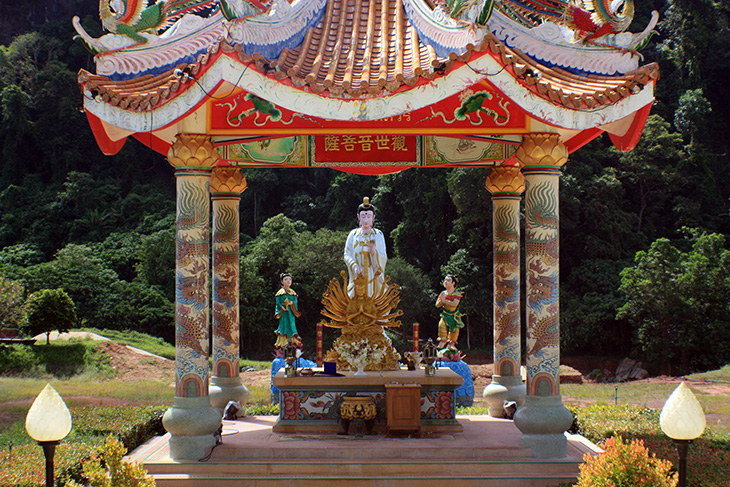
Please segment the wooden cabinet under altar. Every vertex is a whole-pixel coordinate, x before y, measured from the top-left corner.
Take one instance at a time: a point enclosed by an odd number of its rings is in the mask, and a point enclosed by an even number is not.
[[[413,433],[420,437],[421,415],[421,384],[406,384],[392,383],[390,384],[385,384],[386,392],[386,414],[387,418],[386,431],[388,435],[394,434]]]

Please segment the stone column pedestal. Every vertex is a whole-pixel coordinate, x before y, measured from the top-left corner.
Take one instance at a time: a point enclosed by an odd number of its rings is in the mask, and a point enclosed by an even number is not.
[[[508,376],[492,375],[492,382],[485,387],[483,393],[483,397],[489,406],[489,416],[500,418],[507,417],[503,407],[504,401],[514,401],[518,408],[524,405],[526,397],[526,387],[521,376]]]
[[[514,423],[522,433],[520,444],[531,448],[533,455],[537,458],[563,458],[567,456],[567,439],[564,433],[571,425],[573,420],[571,412],[562,404],[562,396],[558,395],[550,396],[532,396],[528,395],[525,399],[525,405],[518,409],[514,417]]]
[[[214,434],[221,425],[221,416],[218,410],[211,407],[209,397],[175,397],[173,406],[163,415],[163,426],[172,435],[169,441],[170,457],[176,460],[197,460],[205,457],[216,443]]]
[[[229,401],[237,401],[244,406],[250,397],[250,392],[244,384],[243,386],[240,376],[232,377],[228,377],[212,376],[209,391],[211,405],[222,413]]]

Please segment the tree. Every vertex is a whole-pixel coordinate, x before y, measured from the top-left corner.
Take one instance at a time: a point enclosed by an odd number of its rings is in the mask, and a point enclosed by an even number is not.
[[[16,328],[22,321],[22,312],[25,296],[23,285],[19,282],[9,279],[0,274],[0,327],[5,328]]]
[[[634,325],[636,342],[650,364],[659,365],[663,373],[671,373],[673,364],[679,362],[679,370],[683,373],[725,364],[730,358],[730,334],[727,330],[727,325],[730,320],[730,251],[724,248],[725,238],[718,234],[708,234],[692,230],[684,244],[691,243],[691,249],[682,251],[665,238],[657,239],[647,251],[641,251],[636,254],[635,265],[624,269],[621,273],[621,284],[619,289],[625,298],[625,303],[618,309],[617,318],[627,320]]]
[[[61,333],[68,332],[76,322],[75,306],[71,298],[61,289],[43,289],[32,294],[25,305],[25,324],[24,329],[32,336],[42,333],[46,334],[48,343],[50,343],[50,333],[56,329]]]
[[[397,308],[404,312],[399,319],[402,323],[402,328],[392,328],[388,330],[400,336],[404,343],[410,344],[412,337],[412,327],[413,323],[419,323],[421,340],[426,340],[430,337],[437,337],[438,312],[434,305],[438,294],[432,290],[429,278],[419,269],[400,257],[394,257],[388,261],[386,272],[391,278],[392,282],[400,286],[400,296],[401,300]]]
[[[175,233],[173,229],[166,229],[142,237],[135,254],[137,279],[150,286],[154,286],[171,301],[175,301]]]
[[[83,245],[70,244],[57,252],[55,260],[26,268],[24,278],[29,291],[33,292],[51,286],[62,289],[71,297],[77,308],[79,320],[94,323],[105,317],[102,311],[105,302],[112,299],[113,285],[119,281],[117,274],[88,247]]]
[[[456,249],[445,264],[441,266],[436,288],[440,293],[444,276],[448,273],[457,275],[460,282],[458,289],[466,294],[459,307],[465,315],[466,328],[462,339],[467,346],[476,347],[491,348],[493,343],[492,336],[493,267],[492,203],[490,194],[484,187],[484,182],[489,173],[488,169],[458,169],[450,172],[447,177],[448,189],[457,211],[457,216],[454,220],[452,233],[447,238],[449,244]]]
[[[454,171],[440,170],[419,171],[410,170],[381,177],[381,183],[375,196],[376,211],[376,223],[385,234],[390,254],[400,257],[434,279],[440,279],[440,266],[446,262],[454,249],[449,239],[457,214],[452,198],[459,197],[451,192],[452,188],[447,183],[447,178]]]
[[[657,115],[651,115],[648,120],[642,137],[636,148],[629,152],[620,153],[615,149],[610,149],[617,155],[616,178],[621,182],[626,193],[635,206],[632,211],[638,216],[635,230],[637,234],[644,233],[652,240],[663,234],[664,228],[672,228],[672,190],[683,183],[682,175],[677,172],[676,164],[684,155],[681,135],[670,130],[670,124]]]

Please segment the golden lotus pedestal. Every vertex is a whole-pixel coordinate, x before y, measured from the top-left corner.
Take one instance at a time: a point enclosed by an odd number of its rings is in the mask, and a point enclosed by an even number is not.
[[[348,370],[340,376],[316,374],[312,376],[285,377],[282,369],[273,377],[273,385],[279,389],[280,414],[273,428],[274,433],[332,433],[341,430],[340,415],[347,396],[363,396],[371,398],[376,410],[372,432],[386,433],[387,422],[386,385],[395,384],[411,384],[420,385],[420,433],[425,434],[433,432],[458,432],[464,429],[456,419],[454,391],[462,384],[462,377],[447,368],[437,369],[435,376],[426,376],[423,369],[411,370],[403,369],[391,371],[367,371],[367,376],[355,376]],[[322,372],[321,368],[314,372]]]

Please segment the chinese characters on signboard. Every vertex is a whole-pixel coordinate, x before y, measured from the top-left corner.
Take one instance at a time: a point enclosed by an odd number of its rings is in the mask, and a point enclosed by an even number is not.
[[[323,137],[324,141],[324,148],[325,152],[338,151],[343,151],[351,152],[357,150],[365,152],[378,151],[396,151],[407,152],[409,151],[406,140],[406,136],[398,136],[379,135],[375,136],[369,135],[361,135],[357,136],[351,135],[329,135]]]
[[[365,163],[385,162],[412,165],[416,163],[418,150],[417,138],[413,136],[395,135],[326,135],[321,137],[314,137],[314,156],[313,160],[319,163],[338,165],[361,165]]]

